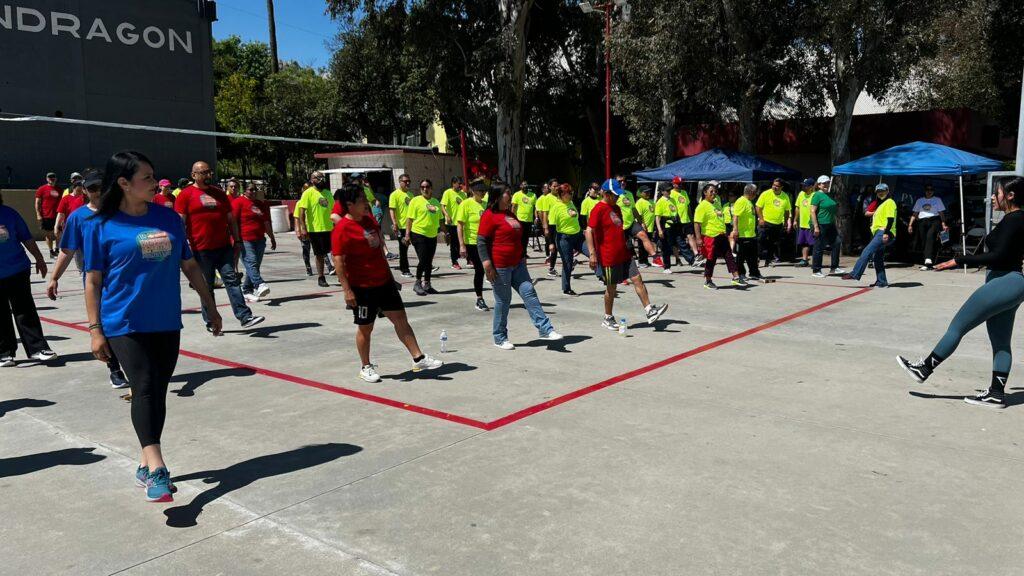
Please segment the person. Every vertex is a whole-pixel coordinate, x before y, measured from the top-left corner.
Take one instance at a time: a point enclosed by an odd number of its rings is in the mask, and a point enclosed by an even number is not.
[[[459,262],[460,252],[460,240],[455,219],[459,205],[468,197],[463,187],[462,177],[454,177],[451,182],[451,186],[443,192],[440,201],[445,221],[445,237],[448,242],[452,269],[457,270],[462,270]]]
[[[793,220],[797,222],[798,230],[795,244],[800,251],[800,258],[794,266],[798,267],[808,267],[811,263],[811,251],[816,242],[816,237],[813,233],[811,226],[811,200],[815,192],[815,180],[808,178],[803,181],[803,186],[795,201]]]
[[[173,190],[171,181],[167,179],[161,179],[158,184],[158,191],[154,198],[153,202],[160,205],[173,209],[175,204],[176,196]]]
[[[353,311],[354,321],[357,327],[356,344],[361,363],[360,378],[371,383],[380,382],[381,378],[371,360],[371,336],[377,317],[386,317],[394,326],[397,336],[412,356],[414,372],[440,368],[443,363],[422,352],[407,318],[405,307],[399,292],[401,286],[394,278],[387,261],[380,226],[371,214],[371,207],[360,186],[350,183],[339,190],[338,197],[343,202],[345,214],[333,229],[331,236],[331,247],[336,275],[343,288],[346,306]]]
[[[239,227],[242,244],[241,259],[246,272],[242,286],[243,294],[248,301],[255,302],[270,293],[270,288],[262,277],[261,268],[268,238],[269,237],[271,250],[276,250],[276,240],[270,222],[270,213],[268,204],[257,197],[257,186],[251,182],[245,188],[244,193],[232,202],[232,210]]]
[[[694,254],[690,251],[685,239],[685,233],[679,214],[679,203],[671,195],[673,190],[665,188],[661,190],[661,196],[655,204],[654,213],[656,226],[661,245],[663,273],[672,274],[673,250],[677,245],[680,253],[690,265],[694,264]]]
[[[492,325],[493,344],[501,350],[514,350],[515,346],[508,339],[507,317],[511,304],[512,289],[518,293],[541,339],[549,341],[558,341],[564,338],[554,329],[539,300],[526,264],[521,236],[523,230],[517,218],[512,212],[511,191],[507,186],[494,186],[489,193],[487,208],[481,217],[478,232],[478,247],[486,276],[493,286],[494,306]]]
[[[478,233],[481,216],[485,208],[484,197],[487,188],[482,183],[471,185],[472,195],[459,205],[455,220],[457,224],[457,232],[460,238],[460,245],[461,257],[466,259],[474,268],[473,286],[476,297],[475,309],[479,311],[489,311],[490,309],[483,298],[483,289],[484,271],[478,248]]]
[[[875,187],[878,204],[874,209],[865,214],[872,219],[871,228],[872,239],[862,252],[851,273],[843,275],[843,280],[859,280],[863,274],[869,262],[873,262],[877,281],[870,286],[881,288],[888,287],[884,263],[885,249],[894,242],[896,234],[896,226],[897,206],[889,194],[888,184],[880,183]]]
[[[221,334],[222,322],[208,284],[208,277],[196,262],[186,240],[185,226],[174,210],[152,203],[157,187],[152,163],[141,152],[123,151],[113,155],[107,163],[97,212],[89,217],[95,222],[84,229],[83,248],[86,271],[86,306],[92,353],[100,361],[107,362],[113,353],[122,363],[132,389],[131,420],[141,447],[140,463],[135,472],[136,483],[146,488],[146,501],[172,502],[174,488],[162,452],[162,432],[166,417],[166,392],[179,356],[181,321],[180,269],[191,283],[203,303],[213,336]],[[197,186],[206,186],[206,163],[197,163],[193,170]],[[181,192],[178,200],[187,199],[200,189],[204,195],[213,192],[212,188],[188,187]],[[130,305],[134,302],[149,302],[157,305]]]
[[[695,239],[691,213],[691,203],[687,191],[681,187],[684,181],[681,177],[675,176],[672,182],[672,187],[669,192],[670,199],[676,203],[680,225],[675,232],[675,241],[678,248],[678,254],[675,259],[676,265],[682,265],[681,257],[690,265],[694,267],[701,267],[705,264],[702,252]],[[668,257],[672,256],[671,252]]]
[[[792,208],[788,194],[784,191],[782,179],[776,178],[769,189],[762,192],[755,205],[758,217],[758,223],[761,229],[761,247],[765,252],[765,266],[774,266],[780,262],[781,252],[781,245],[784,234],[788,234],[792,228],[791,212]]]
[[[405,244],[411,244],[414,248],[418,259],[414,292],[420,296],[437,293],[430,283],[433,270],[433,259],[436,249],[442,211],[441,203],[433,195],[433,189],[432,182],[428,179],[423,179],[420,183],[420,194],[410,201],[405,212]]]
[[[215,274],[219,272],[234,315],[243,328],[251,328],[265,321],[265,317],[254,315],[246,303],[241,290],[239,278],[234,269],[234,253],[241,250],[242,243],[237,222],[234,217],[230,203],[224,191],[210,183],[213,179],[213,172],[205,161],[197,161],[192,168],[192,184],[183,189],[176,199],[175,208],[184,222],[190,248],[205,280],[205,286],[212,286]],[[209,331],[213,329],[212,319],[214,310],[203,304],[202,315]],[[104,192],[111,188],[105,184]]]
[[[406,278],[414,277],[409,268],[408,251],[409,245],[402,240],[405,229],[407,207],[411,199],[409,188],[411,184],[411,177],[403,173],[399,178],[399,187],[392,192],[388,200],[389,213],[392,221],[395,238],[399,240],[399,269],[402,276]]]
[[[522,181],[520,188],[512,197],[511,201],[517,220],[519,221],[523,231],[522,238],[524,253],[528,248],[529,242],[533,235],[534,223],[536,216],[536,207],[537,197],[536,193],[532,191],[526,181]]]
[[[549,212],[552,205],[559,201],[558,196],[558,188],[559,184],[556,179],[551,179],[542,190],[542,196],[536,201],[536,208],[537,218],[544,236],[544,245],[546,260],[548,267],[548,276],[557,277],[558,275],[555,269],[558,253],[554,232],[549,223]]]
[[[229,199],[233,202],[236,198],[240,197],[240,186],[239,181],[235,178],[230,178],[227,183],[225,191]]]
[[[617,296],[617,285],[627,279],[631,282],[643,306],[648,324],[652,324],[662,316],[669,306],[651,304],[646,287],[626,244],[626,238],[621,229],[622,225],[621,209],[617,205],[617,198],[625,192],[615,180],[610,180],[602,186],[603,198],[592,210],[589,219],[586,235],[590,267],[598,273],[605,285],[603,327],[616,332],[619,328],[613,313],[614,300]]]
[[[181,190],[189,186],[192,182],[187,178],[180,178],[177,183],[177,186],[173,192],[174,197],[177,198],[180,194]]]
[[[736,236],[733,232],[733,216],[732,212],[735,201],[742,195],[734,188],[731,188],[727,195],[724,193],[720,193],[720,196],[724,197],[726,201],[721,204],[722,218],[726,231],[726,235],[730,247],[730,251],[735,255],[736,251]]]
[[[56,244],[59,247],[67,219],[70,214],[87,203],[87,200],[82,176],[76,172],[77,178],[73,180],[70,188],[70,192],[62,197],[59,202],[57,208],[54,229]]]
[[[657,246],[659,242],[659,238],[656,233],[654,208],[654,204],[651,200],[651,191],[650,187],[645,186],[639,189],[639,194],[640,198],[636,200],[635,207],[639,223],[648,237],[651,243]],[[653,260],[655,265],[661,264],[656,255]],[[641,256],[646,256],[646,250],[641,250]]]
[[[823,279],[826,275],[822,271],[822,256],[826,245],[831,246],[830,274],[844,275],[846,271],[839,267],[842,242],[842,238],[836,225],[836,212],[838,205],[830,195],[831,181],[827,175],[820,175],[816,182],[816,189],[810,200],[810,211],[815,241],[812,258],[812,276]]]
[[[626,177],[622,174],[617,174],[616,181],[624,192],[618,200],[618,205],[622,211],[624,232],[627,236],[630,252],[638,255],[637,262],[639,267],[646,268],[650,266],[648,256],[654,257],[656,250],[642,225],[637,222],[638,218],[635,206],[636,202],[635,195],[627,189]]]
[[[47,271],[46,263],[24,219],[13,208],[4,205],[0,198],[0,367],[11,367],[16,365],[15,359],[19,336],[26,356],[33,360],[47,362],[58,355],[51,350],[44,337],[31,289],[31,278],[30,269],[32,265],[25,253],[26,249],[33,256],[36,272],[45,278]]]
[[[740,287],[747,286],[739,277],[733,254],[728,241],[723,213],[715,202],[718,195],[718,187],[712,184],[706,184],[702,191],[703,198],[696,208],[693,218],[695,236],[699,246],[703,247],[705,262],[704,275],[705,279],[704,288],[713,290],[718,288],[713,281],[713,272],[718,257],[723,257],[728,270],[732,276],[732,285]]]
[[[754,201],[757,194],[757,186],[751,183],[744,186],[743,195],[734,202],[732,209],[733,231],[738,256],[736,260],[739,279],[745,283],[752,281],[759,282],[764,281],[759,268],[759,250],[757,232],[757,219]]]
[[[560,184],[558,191],[558,202],[552,203],[548,215],[549,224],[554,227],[557,243],[562,261],[562,269],[561,282],[563,295],[577,296],[571,287],[572,273],[575,266],[575,254],[579,252],[589,256],[589,252],[585,242],[585,237],[580,226],[578,211],[573,201],[573,188],[568,184]]]
[[[600,183],[596,181],[592,181],[589,186],[586,195],[580,205],[580,211],[581,229],[585,229],[588,222],[590,212],[595,205],[601,200],[600,187]]]
[[[297,216],[298,234],[300,238],[307,238],[315,259],[317,280],[318,286],[325,288],[329,286],[324,273],[333,275],[333,266],[330,262],[330,233],[333,228],[334,222],[331,217],[331,212],[334,200],[323,172],[315,171],[310,174],[310,187],[305,190],[296,206],[295,212]]]
[[[57,258],[54,230],[57,213],[57,207],[62,195],[62,190],[57,184],[57,175],[53,172],[48,172],[46,176],[46,183],[36,189],[35,196],[35,210],[37,220],[43,232],[44,239],[47,245],[51,259]]]
[[[924,196],[915,200],[908,228],[908,234],[914,234],[916,221],[917,237],[918,241],[923,245],[923,264],[920,269],[925,270],[931,269],[938,250],[937,241],[940,227],[943,232],[948,232],[949,228],[946,220],[944,203],[941,198],[934,195],[934,188],[930,184],[925,186]]]
[[[1005,212],[1005,216],[994,228],[985,241],[987,252],[974,255],[962,255],[935,266],[935,270],[945,270],[960,266],[984,266],[988,268],[984,284],[971,295],[953,318],[946,332],[928,356],[915,362],[910,362],[902,356],[897,356],[897,363],[920,384],[926,381],[940,364],[953,354],[966,334],[985,322],[993,353],[992,374],[989,389],[980,395],[963,398],[967,403],[990,408],[1005,408],[1005,387],[1012,364],[1011,339],[1016,312],[1024,299],[1024,276],[1021,271],[1024,258],[1024,212],[1020,209],[1018,194],[1024,198],[1024,178],[1018,177],[998,188],[993,198],[993,209]]]

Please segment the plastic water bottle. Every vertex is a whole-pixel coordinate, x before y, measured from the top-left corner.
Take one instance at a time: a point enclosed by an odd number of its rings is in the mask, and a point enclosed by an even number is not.
[[[625,317],[620,319],[618,326],[618,333],[623,336],[625,336],[627,332],[627,321]]]
[[[448,336],[446,330],[442,330],[440,337],[440,353],[447,353],[448,343]]]

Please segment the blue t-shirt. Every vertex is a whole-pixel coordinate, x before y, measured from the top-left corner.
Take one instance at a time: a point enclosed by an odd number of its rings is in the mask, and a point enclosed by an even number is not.
[[[33,239],[23,218],[13,209],[7,206],[0,206],[0,278],[7,278],[23,272],[30,267],[31,263],[27,256],[21,242]]]
[[[80,251],[83,247],[84,229],[99,220],[88,218],[95,213],[87,204],[80,207],[70,214],[65,223],[59,246],[62,249],[73,251]]]
[[[97,271],[103,273],[103,286],[100,307],[100,320],[106,337],[114,337],[132,333],[160,332],[181,330],[180,262],[192,258],[181,218],[176,212],[166,207],[150,204],[147,215],[132,216],[119,212],[106,221],[98,217],[84,229],[83,250],[86,271]]]

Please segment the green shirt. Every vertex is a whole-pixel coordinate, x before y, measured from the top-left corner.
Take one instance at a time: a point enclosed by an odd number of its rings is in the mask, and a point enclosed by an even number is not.
[[[733,220],[732,213],[732,203],[727,203],[722,206],[723,221],[724,221],[726,225],[731,225]]]
[[[528,223],[532,223],[534,220],[537,198],[535,193],[520,190],[513,194],[511,201],[515,209],[516,218],[521,222]]]
[[[373,192],[370,187],[364,186],[363,188],[364,194],[371,207],[375,205],[377,201],[375,196]]]
[[[837,203],[827,194],[819,190],[815,192],[811,199],[811,206],[817,206],[817,219],[820,224],[833,224],[835,220],[835,214],[837,207]]]
[[[654,206],[651,201],[644,198],[640,198],[636,202],[635,206],[643,224],[644,229],[648,232],[653,232],[655,225],[655,219]]]
[[[408,193],[400,188],[393,191],[389,197],[388,208],[394,210],[396,219],[395,226],[404,230],[406,219],[405,215],[410,199],[410,197]]]
[[[457,191],[453,188],[449,188],[443,192],[440,202],[447,213],[446,223],[454,223],[458,207],[467,197],[466,193],[462,191]]]
[[[455,222],[463,224],[465,243],[467,245],[477,245],[478,231],[481,215],[484,210],[483,206],[473,198],[468,198],[460,204],[455,217]]]
[[[671,199],[675,201],[677,206],[677,213],[682,224],[691,222],[690,211],[690,200],[687,193],[677,189],[672,189],[670,193]]]
[[[588,195],[584,199],[581,204],[581,215],[588,217],[590,213],[593,208],[600,200],[599,198],[595,198]]]
[[[881,230],[885,230],[889,218],[894,219],[894,224],[891,229],[890,234],[895,238],[897,227],[895,221],[897,213],[897,205],[891,197],[887,197],[877,208],[872,218],[871,233],[874,234]]]
[[[766,222],[772,224],[784,224],[786,214],[792,213],[792,207],[788,195],[783,191],[776,194],[774,189],[767,189],[761,193],[755,205],[761,208],[763,217]]]
[[[549,211],[553,200],[557,201],[551,193],[545,194],[536,199],[535,204],[535,211],[545,213]]]
[[[796,198],[796,206],[799,211],[799,227],[803,229],[809,229],[811,226],[811,214],[810,212],[811,200],[813,193],[809,194],[805,191],[801,191]]]
[[[573,235],[578,234],[581,230],[578,211],[572,200],[567,203],[560,201],[552,204],[548,217],[549,224],[555,227],[556,232],[567,235]]]
[[[624,194],[618,197],[617,203],[621,210],[623,223],[623,229],[627,230],[630,229],[635,221],[635,214],[634,209],[636,201],[633,192],[625,191]]]
[[[722,212],[712,203],[706,200],[702,200],[698,205],[695,211],[693,223],[700,225],[701,235],[709,237],[716,237],[725,233],[726,230]]]
[[[330,219],[334,201],[333,196],[329,189],[320,190],[311,186],[305,190],[296,206],[297,211],[300,208],[305,210],[305,220],[307,232],[317,233],[333,231],[334,222]]]
[[[736,221],[736,230],[738,238],[752,238],[756,237],[756,227],[757,221],[756,214],[753,203],[745,197],[740,197],[734,204],[732,210],[733,215]]]
[[[433,197],[428,200],[425,196],[419,195],[412,199],[409,203],[406,213],[406,219],[412,221],[411,231],[415,233],[426,237],[433,238],[437,236],[441,220],[442,210],[440,201]]]
[[[662,227],[670,227],[679,222],[678,211],[678,204],[674,199],[666,197],[661,197],[655,204],[654,215],[662,219]]]

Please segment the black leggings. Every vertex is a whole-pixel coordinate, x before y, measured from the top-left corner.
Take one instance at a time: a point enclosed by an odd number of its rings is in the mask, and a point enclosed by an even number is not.
[[[310,241],[308,239],[300,239],[301,246],[302,250],[302,258],[306,267],[309,268],[311,267],[310,257],[311,247]]]
[[[445,226],[448,232],[450,259],[451,258],[452,265],[459,264],[460,242],[457,225],[453,224]]]
[[[433,265],[432,262],[436,251],[437,241],[436,237],[431,238],[415,233],[410,233],[410,239],[416,253],[418,259],[416,276],[417,280],[423,280],[430,283]]]
[[[484,275],[484,271],[477,245],[465,245],[469,262],[473,265],[474,269],[473,286],[477,297],[482,298]]]
[[[180,340],[180,330],[171,332],[135,333],[109,338],[109,345],[120,361],[132,389],[131,420],[141,446],[159,445],[166,414],[166,393],[178,359]]]

